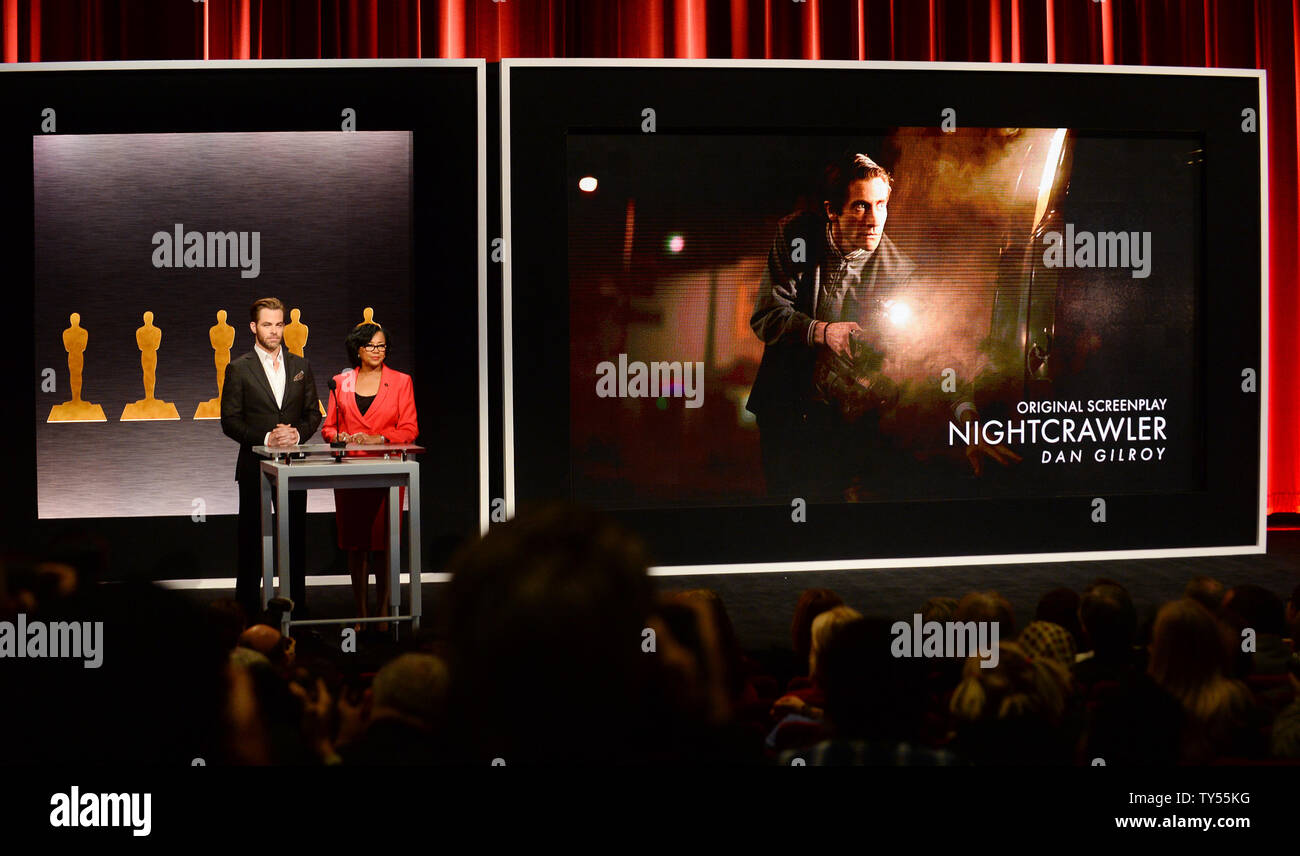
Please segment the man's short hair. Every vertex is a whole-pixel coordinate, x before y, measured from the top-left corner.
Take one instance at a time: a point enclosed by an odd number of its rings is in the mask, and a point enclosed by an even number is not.
[[[387,709],[417,720],[423,725],[431,727],[438,723],[444,713],[449,679],[446,666],[440,658],[424,653],[410,652],[399,656],[381,668],[375,677],[372,686],[374,707]]]
[[[285,306],[278,298],[272,297],[265,297],[256,300],[251,304],[250,311],[250,321],[257,323],[261,309],[285,311]]]
[[[459,729],[458,742],[470,756],[544,760],[609,758],[647,750],[646,741],[669,733],[651,709],[659,695],[654,683],[660,665],[641,651],[641,634],[654,607],[647,559],[640,541],[614,521],[594,511],[559,505],[536,508],[490,531],[481,541],[466,547],[451,561],[448,620],[450,695]]]
[[[1119,657],[1129,654],[1136,635],[1137,623],[1136,611],[1128,592],[1119,585],[1103,583],[1089,588],[1080,599],[1079,616],[1084,632],[1097,655],[1104,657]]]
[[[924,602],[919,609],[923,622],[934,621],[942,622],[952,620],[955,616],[959,601],[955,598],[947,597],[933,597]]]
[[[999,624],[999,631],[1003,638],[1011,639],[1016,636],[1014,614],[1011,604],[999,593],[994,591],[968,593],[959,601],[955,614],[955,620],[961,622],[973,621],[982,622],[993,622]]]
[[[1273,592],[1261,586],[1252,584],[1244,584],[1232,588],[1229,593],[1230,597],[1225,597],[1225,607],[1240,616],[1245,622],[1244,626],[1250,627],[1262,634],[1285,635],[1285,605],[1281,598]]]
[[[1044,594],[1039,600],[1035,610],[1034,619],[1053,623],[1064,627],[1075,640],[1076,648],[1081,648],[1083,644],[1083,634],[1078,615],[1080,600],[1080,595],[1072,589],[1065,587],[1059,587]]]
[[[1198,576],[1189,581],[1184,591],[1184,596],[1196,600],[1213,613],[1217,613],[1221,606],[1225,591],[1223,583],[1209,576]]]
[[[858,180],[881,178],[892,191],[893,179],[890,173],[865,154],[859,153],[847,153],[826,167],[824,178],[824,199],[831,204],[832,210],[838,211],[842,210],[847,201],[849,184]]]

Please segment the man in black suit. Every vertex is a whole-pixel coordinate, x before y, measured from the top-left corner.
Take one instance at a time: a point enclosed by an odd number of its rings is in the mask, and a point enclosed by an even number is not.
[[[840,496],[854,477],[870,477],[869,453],[875,442],[870,424],[893,404],[887,383],[856,392],[869,398],[866,417],[850,425],[842,413],[826,367],[848,366],[860,351],[885,350],[885,307],[904,290],[917,266],[883,234],[893,180],[889,173],[864,154],[851,153],[827,167],[822,211],[791,214],[779,223],[750,325],[766,347],[746,408],[757,416],[762,463],[770,496]]]
[[[308,442],[318,429],[321,419],[313,373],[307,360],[290,353],[282,346],[285,309],[277,298],[260,298],[250,308],[250,328],[256,337],[255,348],[227,365],[221,400],[222,432],[240,444],[236,473],[239,489],[238,570],[236,598],[251,617],[262,610],[259,590],[261,585],[260,460],[252,451],[254,446],[289,446]],[[306,491],[290,492],[290,593],[295,612],[301,614],[305,606],[305,535]]]
[[[900,390],[883,368],[911,314],[916,264],[884,234],[894,178],[866,154],[847,153],[826,168],[822,210],[792,214],[779,222],[750,324],[766,347],[746,408],[757,416],[762,463],[768,494],[779,498],[866,499],[909,488],[915,466],[886,444],[879,430],[880,419],[897,408]],[[977,442],[965,451],[974,475],[982,473],[984,457],[1005,465],[1021,459],[1010,448]],[[973,382],[948,395],[954,421],[978,419]]]

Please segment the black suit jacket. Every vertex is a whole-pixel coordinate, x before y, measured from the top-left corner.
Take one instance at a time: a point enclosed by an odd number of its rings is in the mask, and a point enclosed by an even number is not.
[[[282,406],[277,407],[266,373],[257,354],[252,350],[227,364],[221,402],[221,423],[223,432],[240,444],[236,473],[236,480],[257,479],[259,458],[251,452],[253,447],[264,444],[265,437],[279,422],[291,425],[298,430],[300,443],[308,443],[320,425],[319,399],[310,365],[306,359],[292,354],[281,347],[285,362],[286,380]]]

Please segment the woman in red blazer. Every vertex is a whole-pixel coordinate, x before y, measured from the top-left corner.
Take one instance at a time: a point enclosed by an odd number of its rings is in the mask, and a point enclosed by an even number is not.
[[[386,333],[379,324],[363,323],[350,332],[345,344],[353,369],[336,375],[321,433],[326,441],[342,440],[356,444],[413,443],[419,434],[411,376],[385,366],[388,344]],[[388,616],[389,582],[387,571],[387,488],[367,488],[363,489],[338,489],[334,490],[339,547],[348,551],[348,563],[359,617],[367,617],[367,586],[369,574],[375,573],[379,598],[378,616]]]

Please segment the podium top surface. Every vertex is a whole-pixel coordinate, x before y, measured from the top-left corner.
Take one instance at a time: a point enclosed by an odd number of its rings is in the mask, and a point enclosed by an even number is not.
[[[253,446],[252,451],[263,458],[276,459],[291,456],[302,458],[330,458],[340,453],[348,457],[369,456],[374,453],[404,454],[413,455],[424,453],[426,449],[422,446],[411,444],[348,444],[344,447],[336,448],[327,443],[272,447],[264,446]]]

